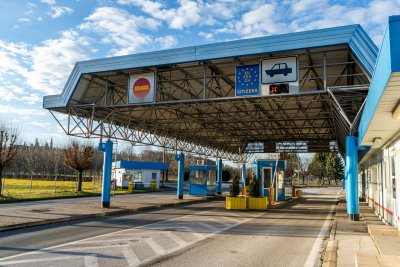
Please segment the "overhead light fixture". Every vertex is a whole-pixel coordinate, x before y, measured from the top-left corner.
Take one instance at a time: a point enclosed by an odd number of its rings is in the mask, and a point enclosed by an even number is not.
[[[377,137],[373,139],[373,147],[379,147],[382,142],[382,138],[381,137]]]
[[[400,119],[400,103],[399,101],[396,107],[392,113],[392,118],[395,119]]]

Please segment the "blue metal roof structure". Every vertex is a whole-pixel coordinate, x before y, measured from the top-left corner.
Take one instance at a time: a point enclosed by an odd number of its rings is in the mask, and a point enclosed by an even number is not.
[[[166,170],[168,169],[168,165],[167,163],[157,162],[147,162],[129,161],[122,160],[120,161],[113,162],[113,168],[135,169],[157,170]]]
[[[372,145],[375,138],[381,138],[380,144],[375,144],[373,148],[377,149],[381,147],[397,133],[400,127],[400,121],[396,118],[392,118],[392,113],[399,104],[400,58],[400,16],[390,16],[387,27],[383,38],[376,65],[373,75],[370,87],[358,130],[359,138],[359,145],[368,146]]]
[[[136,54],[77,62],[72,71],[62,92],[58,95],[44,96],[43,101],[43,107],[47,109],[67,106],[82,75],[90,73],[95,73],[156,66],[197,61],[205,61],[213,59],[272,53],[331,46],[342,44],[348,45],[366,72],[371,76],[373,72],[378,49],[360,25],[351,25],[338,27],[299,32],[270,36],[203,45]]]
[[[345,26],[196,46],[77,62],[61,94],[43,97],[43,107],[49,110],[67,134],[89,138],[95,136],[152,145],[239,161],[245,160],[245,153],[261,152],[292,151],[317,152],[335,149],[334,141],[340,151],[344,152],[344,137],[357,128],[360,110],[367,94],[377,55],[378,49],[360,25]],[[236,66],[260,64],[264,59],[297,56],[299,72],[298,91],[282,95],[259,95],[247,97],[235,97]],[[129,80],[131,75],[153,73],[155,78],[155,95],[153,103],[129,103]],[[69,118],[62,123],[53,112],[65,113]]]

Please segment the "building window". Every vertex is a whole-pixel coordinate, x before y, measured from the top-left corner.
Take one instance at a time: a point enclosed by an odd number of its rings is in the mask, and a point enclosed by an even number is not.
[[[393,154],[391,157],[391,168],[392,184],[392,193],[393,193],[392,197],[395,198],[396,198],[396,171],[395,158]]]
[[[134,182],[140,183],[141,181],[142,183],[142,172],[140,171],[135,171],[134,176]]]
[[[157,173],[152,173],[152,180],[156,181],[157,179]]]

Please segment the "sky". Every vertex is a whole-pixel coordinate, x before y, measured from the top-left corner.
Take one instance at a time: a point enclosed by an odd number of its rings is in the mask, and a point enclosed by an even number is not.
[[[75,63],[83,60],[131,54],[142,52],[204,44],[232,40],[352,24],[361,24],[374,41],[379,47],[389,15],[400,14],[400,0],[376,0],[372,1],[356,0],[293,0],[274,1],[222,0],[218,1],[196,0],[183,0],[177,1],[155,0],[40,0],[33,1],[15,0],[0,0],[0,119],[16,124],[20,130],[22,139],[32,143],[36,137],[42,142],[49,141],[51,137],[57,142],[64,142],[65,134],[47,110],[42,109],[43,95],[60,94]]]

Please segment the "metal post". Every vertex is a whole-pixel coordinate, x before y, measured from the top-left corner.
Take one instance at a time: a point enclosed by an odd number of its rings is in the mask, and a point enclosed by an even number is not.
[[[262,177],[261,178],[260,167],[258,161],[256,161],[256,179],[259,184],[259,188],[260,196],[261,198],[264,194],[263,193],[263,187],[261,179]]]
[[[359,221],[359,210],[358,187],[358,153],[357,140],[356,136],[346,136],[346,157],[345,176],[345,180],[346,186],[345,187],[347,206],[347,211],[349,219],[353,221]]]
[[[324,84],[324,88],[326,91],[327,87],[327,81],[326,66],[326,55],[324,52],[323,57],[323,68]]]
[[[103,171],[103,179],[102,188],[101,205],[104,209],[110,207],[110,192],[111,174],[112,162],[113,142],[109,140],[104,143],[100,143],[99,146],[99,151],[100,151],[104,152]]]
[[[183,191],[184,173],[184,165],[185,157],[183,153],[181,152],[180,154],[176,154],[175,157],[175,158],[178,162],[178,174],[177,193],[177,198],[179,199],[183,199]]]
[[[222,159],[218,159],[217,162],[217,184],[218,182],[217,194],[221,194],[222,192]]]
[[[55,179],[54,183],[55,181],[54,186],[54,191],[56,194],[57,190],[56,188],[57,180],[57,175],[55,175]]]
[[[242,165],[242,172],[241,174],[242,178],[241,176],[242,180],[242,186],[245,187],[246,185],[246,165],[244,162]]]
[[[206,96],[206,66],[204,62],[204,67],[203,76],[204,74],[203,79],[203,97],[205,100]]]

